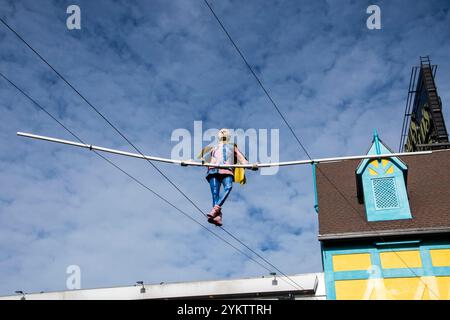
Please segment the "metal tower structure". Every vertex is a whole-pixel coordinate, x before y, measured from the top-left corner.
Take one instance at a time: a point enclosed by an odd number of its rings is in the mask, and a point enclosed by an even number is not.
[[[420,56],[420,66],[416,66],[412,67],[405,109],[399,148],[399,152],[407,152],[428,150],[445,149],[450,148],[447,131],[442,111],[442,104],[436,88],[435,77],[437,69],[437,65],[432,65],[429,56]]]

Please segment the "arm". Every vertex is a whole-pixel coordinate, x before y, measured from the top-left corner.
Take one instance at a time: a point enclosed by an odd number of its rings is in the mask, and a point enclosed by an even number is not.
[[[212,152],[213,148],[212,146],[208,146],[204,148],[203,148],[199,154],[198,153],[197,158],[201,159],[203,161],[207,162],[211,162]]]
[[[235,145],[234,149],[236,160],[236,162],[240,164],[246,164],[250,163],[248,161],[242,153],[241,153],[236,144]]]

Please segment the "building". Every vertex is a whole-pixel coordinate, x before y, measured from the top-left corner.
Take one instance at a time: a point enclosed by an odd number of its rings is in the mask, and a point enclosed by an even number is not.
[[[435,151],[431,154],[409,156],[402,159],[396,157],[335,162],[318,164],[315,173],[319,227],[319,240],[321,244],[327,299],[450,299],[450,149]],[[375,132],[368,154],[387,154],[392,152],[379,138]]]
[[[33,293],[29,294],[20,292],[15,295],[0,298],[2,300],[17,300],[21,299],[32,300],[128,300],[151,299],[173,300],[180,299],[243,299],[256,300],[277,299],[281,300],[292,299],[326,300],[323,273],[313,273],[311,274],[293,275],[288,278],[274,275],[265,277],[228,280],[171,283],[147,284],[140,282],[136,285],[111,288],[103,288],[61,291],[57,292]]]

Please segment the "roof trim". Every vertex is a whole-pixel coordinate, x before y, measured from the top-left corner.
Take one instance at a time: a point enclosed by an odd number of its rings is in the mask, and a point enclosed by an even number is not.
[[[318,235],[318,241],[331,240],[335,240],[357,238],[366,238],[384,236],[410,235],[434,234],[439,233],[450,233],[450,227],[445,228],[438,228],[416,229],[404,229],[392,230],[378,231],[358,232],[354,232],[346,233]]]
[[[383,154],[394,153],[381,139],[377,139],[377,141],[376,142],[375,137],[370,148],[368,152],[367,153],[368,155]],[[361,175],[365,169],[365,168],[369,162],[373,160],[374,159],[365,159],[361,161],[357,167],[356,172],[357,175]],[[397,157],[391,157],[392,161],[394,161],[397,165],[403,172],[407,171],[407,167],[405,163],[400,159]],[[377,144],[375,143],[379,140],[379,146],[380,150],[376,150],[377,148]]]

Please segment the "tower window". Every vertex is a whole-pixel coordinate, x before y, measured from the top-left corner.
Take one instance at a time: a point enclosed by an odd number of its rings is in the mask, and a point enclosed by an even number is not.
[[[357,186],[357,193],[359,201],[364,204],[368,221],[382,221],[408,219],[412,219],[406,186],[406,177],[408,169],[405,163],[396,157],[384,157],[376,159],[365,159],[361,161],[356,170]],[[373,143],[367,154],[372,155],[388,154],[393,152],[385,145],[384,145],[375,131]]]
[[[399,202],[396,185],[394,177],[387,177],[385,178],[380,178],[372,179],[372,185],[374,197],[375,206],[376,210],[399,208]]]

